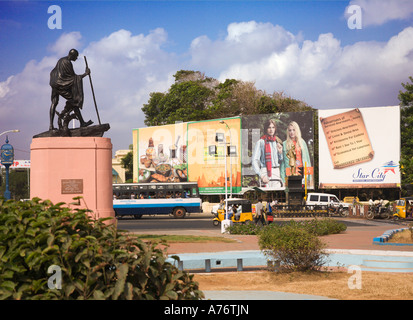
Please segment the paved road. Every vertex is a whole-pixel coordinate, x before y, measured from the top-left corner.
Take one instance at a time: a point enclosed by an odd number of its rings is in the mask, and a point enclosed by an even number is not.
[[[204,214],[191,214],[188,218],[188,216],[183,219],[176,219],[170,216],[165,216],[161,215],[155,216],[143,216],[141,219],[125,218],[118,219],[118,229],[126,230],[134,232],[156,230],[177,230],[200,229],[215,229],[219,227],[214,227],[212,221],[213,215],[209,213],[208,214],[202,213]]]
[[[200,214],[193,214],[183,219],[176,219],[170,216],[143,216],[141,219],[125,218],[118,219],[118,229],[131,231],[132,232],[146,232],[166,230],[173,230],[177,231],[182,230],[220,230],[219,227],[213,226],[212,219],[213,219],[213,215],[209,213],[204,213]],[[347,220],[339,218],[335,218],[343,222],[349,227],[357,226],[364,225],[362,226],[376,225],[383,222],[392,223],[388,220],[376,220],[372,221],[368,220]],[[287,219],[282,220],[276,220],[275,223],[285,223]],[[397,224],[395,224],[396,228]]]

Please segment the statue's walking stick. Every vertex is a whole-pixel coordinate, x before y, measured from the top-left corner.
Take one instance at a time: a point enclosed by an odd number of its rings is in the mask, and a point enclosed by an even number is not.
[[[89,72],[89,77],[92,93],[95,106],[95,108],[96,110],[99,123],[100,126],[101,124],[101,122],[98,110],[96,101],[95,97],[94,90],[91,77],[90,73]],[[84,58],[86,64],[86,68],[88,68],[88,65],[87,60],[85,55]]]

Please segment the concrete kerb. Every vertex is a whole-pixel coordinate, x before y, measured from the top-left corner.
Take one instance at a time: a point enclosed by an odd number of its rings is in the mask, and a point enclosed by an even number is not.
[[[357,266],[366,271],[397,272],[413,272],[413,252],[390,251],[374,250],[357,250],[335,249],[325,249],[328,256],[325,266],[335,268],[339,267],[348,268],[351,266]],[[263,252],[258,250],[250,250],[248,251],[235,251],[213,252],[196,253],[174,254],[179,257],[179,263],[170,257],[168,261],[175,264],[181,270],[187,270],[205,272],[210,272],[217,270],[236,268],[237,271],[242,271],[246,268],[269,268],[269,261]],[[277,270],[278,266],[273,264],[273,269]]]

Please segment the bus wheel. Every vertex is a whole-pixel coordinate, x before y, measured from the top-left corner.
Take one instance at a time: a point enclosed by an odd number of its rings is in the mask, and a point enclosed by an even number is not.
[[[180,208],[175,208],[173,212],[173,214],[176,219],[180,219],[184,218],[186,214],[186,210],[184,208],[178,207]]]

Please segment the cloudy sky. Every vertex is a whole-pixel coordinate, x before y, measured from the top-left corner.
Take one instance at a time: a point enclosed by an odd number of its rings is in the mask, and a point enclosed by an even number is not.
[[[15,149],[15,159],[30,159],[30,144],[33,135],[48,130],[50,101],[49,74],[59,58],[66,56],[71,47],[79,50],[81,56],[74,64],[76,73],[81,74],[85,70],[84,55],[88,60],[101,121],[110,124],[111,128],[104,136],[112,139],[113,150],[126,149],[132,142],[132,129],[145,126],[141,107],[146,103],[151,92],[168,90],[173,81],[173,76],[179,69],[197,70],[223,81],[228,78],[255,82],[256,87],[268,92],[281,91],[318,109],[365,107],[395,105],[399,103],[397,98],[402,82],[408,82],[408,77],[413,75],[413,0],[261,1],[50,1],[0,1],[0,133],[12,129],[19,129],[20,133],[9,133],[9,138]],[[83,117],[98,123],[88,79],[84,78],[85,94]],[[60,98],[59,111],[64,105],[64,99]],[[6,139],[2,135],[0,145]]]

